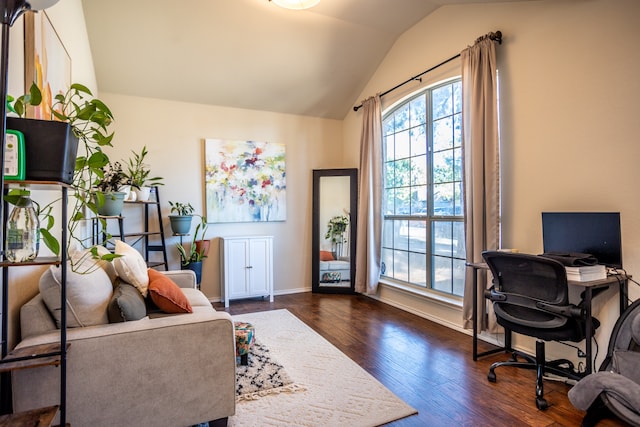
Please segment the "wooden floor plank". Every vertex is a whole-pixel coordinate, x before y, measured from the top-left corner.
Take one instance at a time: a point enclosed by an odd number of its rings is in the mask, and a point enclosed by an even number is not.
[[[545,411],[539,411],[535,405],[535,372],[505,367],[496,370],[498,381],[491,384],[486,378],[491,362],[509,359],[505,354],[490,355],[475,362],[471,358],[472,345],[470,336],[361,295],[329,295],[301,293],[289,295],[276,296],[273,303],[260,299],[232,301],[226,310],[233,315],[251,312],[286,308],[361,366],[407,403],[418,410],[419,414],[388,424],[395,427],[451,426],[493,427],[498,426],[579,426],[585,413],[574,408],[566,397],[569,386],[562,383],[545,381],[545,396],[551,406]],[[617,420],[603,420],[598,427],[617,427],[627,425]],[[214,303],[215,310],[225,310],[222,304]],[[489,345],[481,343],[480,350],[489,349]]]

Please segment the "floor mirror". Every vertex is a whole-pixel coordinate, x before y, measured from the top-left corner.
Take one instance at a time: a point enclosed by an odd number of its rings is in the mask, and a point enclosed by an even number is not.
[[[357,196],[357,168],[348,169],[323,169],[313,170],[312,268],[312,291],[319,293],[354,293],[356,240]]]

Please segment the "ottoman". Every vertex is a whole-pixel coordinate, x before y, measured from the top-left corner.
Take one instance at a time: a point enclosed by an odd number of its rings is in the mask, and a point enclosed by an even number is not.
[[[240,357],[240,365],[248,365],[248,357],[251,346],[253,344],[255,335],[253,325],[246,322],[234,322],[236,357]]]

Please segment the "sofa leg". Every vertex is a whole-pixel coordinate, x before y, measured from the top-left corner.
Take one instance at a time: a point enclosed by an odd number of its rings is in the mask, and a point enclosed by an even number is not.
[[[228,417],[223,417],[225,418],[222,418],[215,420],[209,422],[209,427],[226,427],[228,423]]]

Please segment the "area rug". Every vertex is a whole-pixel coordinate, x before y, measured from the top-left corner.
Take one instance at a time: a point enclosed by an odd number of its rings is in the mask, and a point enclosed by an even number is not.
[[[286,392],[292,392],[303,391],[304,388],[294,383],[282,365],[272,357],[270,350],[258,340],[256,339],[252,345],[247,365],[242,365],[238,364],[236,368],[236,391],[237,401],[248,400],[255,400],[264,396]]]
[[[229,426],[235,427],[256,426],[290,426],[311,427],[340,426],[367,427],[381,425],[417,413],[372,376],[287,310],[271,311],[238,315],[233,316],[234,321],[245,321],[254,324],[257,340],[268,348],[274,360],[283,366],[295,386],[303,389],[295,392],[273,394],[254,400],[242,400],[236,403],[236,415],[229,418]]]

